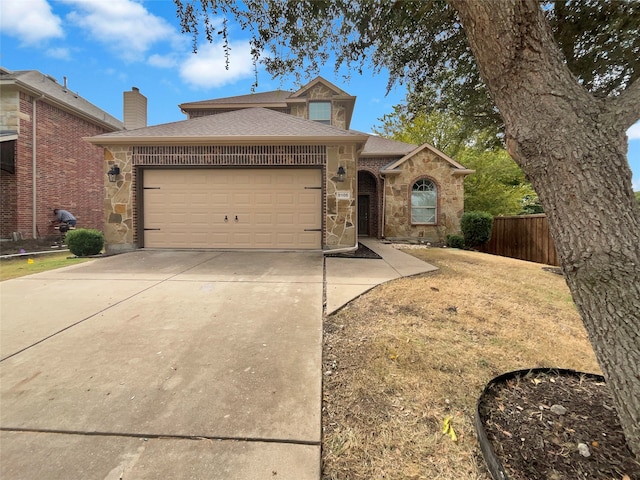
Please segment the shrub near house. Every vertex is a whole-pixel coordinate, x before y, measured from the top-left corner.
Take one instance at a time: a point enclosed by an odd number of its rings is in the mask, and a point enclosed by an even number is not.
[[[493,222],[493,216],[486,212],[465,212],[461,219],[461,227],[463,234],[465,243],[468,247],[473,248],[490,241]]]
[[[83,256],[96,255],[102,252],[104,244],[104,237],[101,231],[93,229],[78,229],[69,231],[66,235],[65,240],[70,251],[77,256]]]

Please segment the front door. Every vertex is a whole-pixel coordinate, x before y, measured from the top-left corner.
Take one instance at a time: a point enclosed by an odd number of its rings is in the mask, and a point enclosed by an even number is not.
[[[369,236],[370,234],[369,222],[370,212],[370,195],[358,195],[358,235]]]

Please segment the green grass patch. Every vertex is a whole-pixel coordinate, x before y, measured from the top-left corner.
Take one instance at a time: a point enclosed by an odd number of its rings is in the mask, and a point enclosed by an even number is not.
[[[9,259],[0,260],[0,281],[18,278],[24,276],[69,266],[84,262],[90,260],[85,258],[75,258],[71,256],[70,252],[61,252],[57,253],[42,255],[26,255]]]

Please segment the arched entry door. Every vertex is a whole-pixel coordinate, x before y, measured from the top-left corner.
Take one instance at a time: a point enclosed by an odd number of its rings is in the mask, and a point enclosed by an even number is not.
[[[379,223],[378,205],[379,205],[377,180],[374,175],[367,171],[362,170],[358,172],[358,235],[365,236],[378,237]]]

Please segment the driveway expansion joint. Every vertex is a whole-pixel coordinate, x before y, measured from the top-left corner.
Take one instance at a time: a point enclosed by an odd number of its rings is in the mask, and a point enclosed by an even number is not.
[[[169,434],[157,434],[122,432],[86,431],[47,429],[41,429],[17,427],[0,427],[0,431],[18,433],[47,434],[108,437],[137,438],[148,440],[186,440],[195,441],[202,440],[239,442],[262,443],[269,443],[313,446],[321,446],[321,441],[317,441],[254,437],[216,436],[191,435]]]

